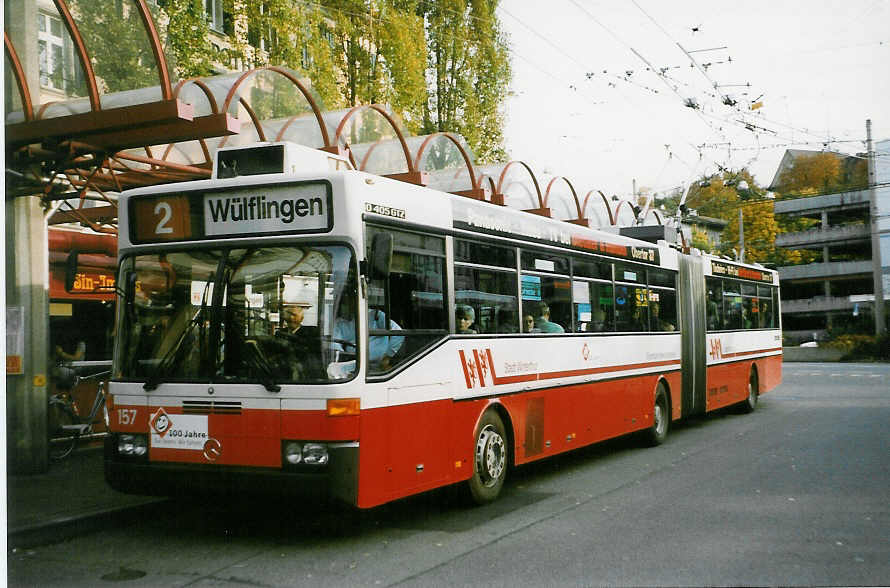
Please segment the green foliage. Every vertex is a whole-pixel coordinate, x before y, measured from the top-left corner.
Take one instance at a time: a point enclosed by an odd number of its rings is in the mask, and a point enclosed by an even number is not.
[[[427,78],[429,85],[424,109],[423,132],[454,131],[464,136],[480,162],[488,162],[506,158],[503,146],[503,114],[501,107],[506,96],[511,73],[505,36],[495,15],[498,0],[441,0],[434,3],[424,3],[420,10],[427,24],[428,67]]]
[[[69,6],[91,57],[91,63],[101,91],[110,93],[159,85],[159,80],[156,62],[139,14],[132,6],[110,0],[69,0]]]
[[[890,335],[886,334],[879,337],[873,335],[859,334],[842,334],[831,339],[826,345],[827,347],[842,350],[845,354],[843,358],[849,360],[854,359],[858,360],[869,359],[890,359]]]
[[[167,0],[163,9],[163,19],[157,14],[155,20],[167,25],[159,27],[159,33],[164,41],[165,51],[177,77],[181,79],[206,76],[212,74],[213,48],[209,40],[209,26],[206,18],[202,0]]]
[[[707,253],[715,253],[716,249],[715,245],[709,238],[705,230],[694,226],[692,229],[692,239],[691,246]]]

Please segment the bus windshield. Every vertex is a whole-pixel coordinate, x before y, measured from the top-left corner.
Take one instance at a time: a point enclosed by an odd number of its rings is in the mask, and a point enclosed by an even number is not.
[[[119,307],[120,329],[115,357],[115,373],[124,380],[144,380],[147,391],[164,382],[258,383],[275,392],[286,383],[324,383],[349,379],[355,371],[356,348],[355,315],[357,288],[353,254],[347,246],[295,245],[239,248],[198,248],[157,253],[131,255],[123,259],[119,277],[123,285]]]

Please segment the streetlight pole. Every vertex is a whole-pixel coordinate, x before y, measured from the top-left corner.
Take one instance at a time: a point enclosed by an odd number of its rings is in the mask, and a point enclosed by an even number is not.
[[[879,220],[876,184],[875,154],[872,141],[871,120],[866,120],[867,145],[868,188],[870,200],[870,227],[874,292],[874,309],[875,333],[878,337],[886,332],[885,306],[884,301],[882,267],[878,221]]]

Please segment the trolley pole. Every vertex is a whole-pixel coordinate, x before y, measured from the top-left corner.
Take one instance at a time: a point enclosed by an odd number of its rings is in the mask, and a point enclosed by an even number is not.
[[[886,332],[885,310],[879,228],[878,221],[879,215],[878,208],[876,183],[875,154],[872,139],[871,120],[866,120],[867,144],[868,187],[870,202],[870,227],[874,291],[874,309],[875,333],[878,337]]]

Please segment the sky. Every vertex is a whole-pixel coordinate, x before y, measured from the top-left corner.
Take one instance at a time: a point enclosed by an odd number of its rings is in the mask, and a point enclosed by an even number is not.
[[[497,11],[508,38],[513,76],[506,108],[505,144],[510,157],[529,163],[538,175],[566,176],[581,195],[592,189],[628,198],[634,186],[661,195],[721,168],[736,170],[747,166],[761,187],[769,184],[786,149],[828,149],[850,154],[865,152],[866,119],[871,119],[874,141],[890,138],[890,0],[774,0],[770,2],[727,2],[723,0],[502,0]],[[762,107],[750,110],[756,100]]]

